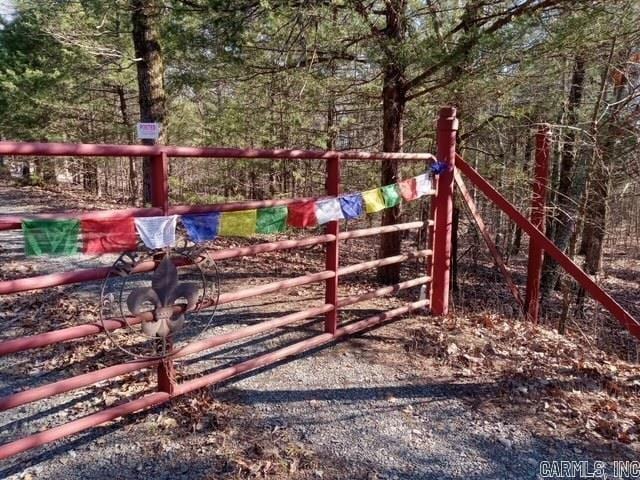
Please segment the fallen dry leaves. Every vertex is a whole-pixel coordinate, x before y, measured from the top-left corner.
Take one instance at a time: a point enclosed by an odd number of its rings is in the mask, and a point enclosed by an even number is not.
[[[485,410],[498,409],[516,415],[545,434],[572,435],[585,439],[620,442],[640,448],[640,367],[626,362],[595,348],[590,347],[578,336],[561,336],[554,331],[525,322],[506,319],[490,313],[480,313],[464,317],[433,319],[412,330],[405,345],[407,350],[452,376],[483,384],[484,388],[474,400],[478,408]]]
[[[223,402],[213,394],[211,390],[204,390],[180,397],[173,402],[156,421],[160,429],[171,430],[175,436],[197,435],[203,443],[214,447],[215,466],[211,472],[210,479],[288,479],[337,478],[340,471],[337,466],[322,464],[314,452],[293,437],[286,427],[276,426],[269,427],[253,421],[250,409],[230,402]],[[353,478],[364,478],[355,471]]]

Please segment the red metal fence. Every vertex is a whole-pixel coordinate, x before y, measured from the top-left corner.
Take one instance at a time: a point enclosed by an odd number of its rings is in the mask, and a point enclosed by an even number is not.
[[[542,128],[537,136],[536,162],[537,162],[531,223],[477,172],[455,153],[457,122],[454,108],[442,108],[437,124],[437,160],[449,168],[442,168],[431,205],[432,220],[340,232],[338,221],[328,222],[322,235],[210,251],[213,261],[325,244],[325,266],[323,271],[220,294],[217,305],[324,281],[325,297],[321,305],[221,334],[198,340],[175,352],[170,361],[155,359],[129,361],[0,397],[0,412],[148,368],[158,368],[158,391],[0,446],[0,460],[111,420],[170,400],[171,398],[270,364],[351,334],[376,326],[406,313],[429,306],[433,315],[447,315],[448,310],[454,177],[462,173],[531,237],[526,307],[531,320],[537,318],[541,255],[545,250],[635,336],[640,338],[640,324],[543,234],[545,185],[550,144],[547,130]],[[119,157],[143,156],[152,158],[152,208],[31,215],[29,218],[120,219],[130,217],[245,210],[293,203],[311,198],[236,202],[196,206],[169,206],[168,159],[181,157],[211,158],[319,159],[326,162],[326,195],[333,197],[339,194],[341,163],[352,160],[374,161],[395,159],[399,161],[433,162],[436,158],[431,154],[304,151],[304,150],[241,150],[241,149],[185,148],[172,146],[74,145],[0,142],[0,155]],[[213,372],[177,384],[171,372],[171,361],[311,318],[324,316],[324,332],[313,337]],[[415,251],[352,265],[340,265],[339,245],[342,240],[424,228],[427,243]],[[340,277],[413,259],[425,258],[426,267],[424,275],[357,295],[339,297]],[[121,318],[106,319],[103,323],[88,323],[29,336],[0,341],[0,357],[103,333],[127,326]],[[339,311],[350,305],[417,286],[430,286],[428,297],[354,322],[342,322]],[[91,268],[0,282],[0,295],[104,279],[110,268]],[[20,229],[23,217],[0,215],[0,230]],[[132,274],[153,271],[154,261],[139,263]],[[141,323],[145,316],[127,318],[129,324]]]
[[[300,239],[274,241],[250,246],[211,251],[210,255],[215,261],[322,244],[326,246],[325,270],[319,272],[222,294],[217,303],[222,304],[317,282],[325,282],[325,299],[323,304],[267,321],[196,341],[181,349],[171,357],[171,361],[306,319],[324,315],[324,333],[237,364],[181,383],[175,383],[167,361],[155,359],[126,362],[25,390],[0,398],[0,412],[143,369],[158,368],[158,391],[97,412],[71,422],[0,445],[0,460],[128,414],[160,404],[180,395],[269,364],[385,322],[404,314],[431,305],[433,314],[446,314],[448,306],[449,268],[453,183],[453,169],[440,175],[433,205],[434,220],[409,222],[388,226],[340,232],[338,221],[327,223],[324,234]],[[191,206],[170,206],[168,192],[168,159],[181,157],[218,158],[318,159],[326,161],[326,195],[335,197],[340,191],[340,167],[342,162],[353,160],[388,160],[429,162],[436,158],[429,154],[280,150],[257,150],[129,145],[86,145],[0,142],[0,155],[20,155],[98,157],[140,156],[152,158],[152,208],[133,208],[122,210],[32,215],[28,218],[120,219],[130,217],[242,210],[289,204],[302,199],[253,201]],[[340,266],[339,245],[340,241],[414,229],[426,229],[428,243],[433,245],[434,256],[428,245],[408,253],[352,265]],[[428,258],[428,271],[419,277],[357,295],[339,298],[339,279],[346,275],[415,258]],[[410,288],[430,284],[430,297],[350,323],[340,321],[340,310],[346,306]],[[0,295],[104,279],[109,272],[109,268],[92,268],[0,282]],[[0,342],[0,356],[103,333],[103,324],[89,323]],[[452,166],[455,161],[455,139],[457,124],[454,108],[443,108],[440,113],[437,132],[438,160]],[[23,217],[0,216],[0,230],[19,229]],[[126,326],[121,319],[114,318],[104,321],[104,329],[115,330]],[[154,270],[154,261],[138,264],[133,274]],[[131,325],[143,321],[138,317],[127,319]]]

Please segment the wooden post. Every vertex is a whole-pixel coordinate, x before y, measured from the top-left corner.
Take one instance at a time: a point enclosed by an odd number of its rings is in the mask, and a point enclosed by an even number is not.
[[[339,265],[339,242],[337,238],[339,230],[339,221],[331,221],[326,224],[325,233],[335,235],[336,239],[326,244],[326,270],[330,270],[336,273],[335,277],[325,280],[325,303],[333,305],[334,309],[325,314],[325,332],[335,334],[338,324],[338,312],[337,308],[338,298],[338,277],[337,272]],[[326,159],[326,191],[329,196],[336,197],[339,195],[340,183],[340,158],[337,156]]]
[[[445,107],[440,110],[437,126],[437,161],[448,167],[438,175],[435,202],[434,236],[432,268],[432,283],[430,305],[432,315],[446,315],[448,311],[449,291],[451,260],[451,240],[453,213],[453,200],[455,157],[456,134],[458,126],[455,107]]]
[[[536,134],[535,167],[530,221],[540,232],[545,233],[545,216],[546,197],[549,173],[550,143],[550,129],[548,125],[543,125],[538,130]],[[528,319],[535,323],[539,323],[539,308],[541,275],[543,260],[543,246],[534,238],[530,238],[528,258],[528,272],[524,312]]]

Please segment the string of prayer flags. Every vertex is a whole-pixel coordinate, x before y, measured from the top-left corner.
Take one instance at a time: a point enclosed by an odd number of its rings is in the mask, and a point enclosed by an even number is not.
[[[143,217],[135,218],[135,227],[144,244],[151,249],[158,249],[175,246],[176,238],[177,215],[171,216]]]
[[[83,242],[83,252],[86,254],[92,254],[115,253],[134,250],[137,248],[138,240],[136,233],[134,218],[129,217],[121,219],[110,219],[98,220],[86,219],[81,221],[81,226]]]
[[[406,179],[398,183],[398,188],[402,197],[404,201],[411,201],[417,199],[418,197],[416,180],[414,176],[413,178]]]
[[[407,202],[434,193],[434,175],[447,171],[449,165],[439,164],[426,173],[375,189],[316,200],[297,201],[286,206],[276,206],[250,210],[199,213],[183,215],[181,219],[189,239],[195,243],[213,240],[218,236],[235,237],[249,237],[255,234],[271,234],[284,232],[288,226],[299,228],[308,228],[334,221],[356,219],[365,213],[373,213],[399,205],[402,200]],[[23,220],[22,225],[26,255],[71,255],[77,253],[81,242],[85,254],[97,254],[137,250],[139,237],[148,249],[160,249],[174,246],[176,242],[177,215],[167,216],[94,220],[56,219],[41,219]]]
[[[288,206],[288,225],[298,228],[312,227],[317,225],[315,201],[311,200],[309,201],[299,202],[293,203]]]
[[[364,200],[365,208],[367,213],[375,213],[382,210],[386,208],[385,202],[381,192],[380,188],[376,188],[362,192],[362,196]]]
[[[189,237],[194,243],[202,242],[215,239],[218,233],[220,218],[220,212],[212,212],[208,213],[183,215],[181,219]]]
[[[429,194],[433,188],[432,175],[425,173],[415,177],[416,183],[416,188],[418,196],[419,197]]]
[[[256,233],[257,210],[253,209],[251,210],[222,212],[219,231],[219,236],[250,237]]]
[[[288,212],[288,208],[285,206],[276,206],[274,207],[270,207],[258,209],[257,213],[256,228],[256,233],[263,234],[281,233],[285,231],[287,222]]]
[[[397,184],[392,184],[385,186],[381,187],[382,195],[385,203],[385,207],[388,208],[396,206],[400,204],[401,198],[399,190]]]
[[[333,199],[320,200],[316,202],[316,214],[317,222],[321,225],[333,221],[341,220],[345,218],[341,208],[340,201],[336,198],[331,198]]]
[[[364,211],[364,201],[362,195],[358,193],[340,196],[339,201],[345,219],[349,220],[357,218],[363,215]]]
[[[79,220],[72,219],[64,220],[32,219],[34,220],[23,220],[22,224],[22,228],[25,244],[25,255],[32,256],[48,254],[51,255],[72,255],[77,253],[79,240],[80,224]]]

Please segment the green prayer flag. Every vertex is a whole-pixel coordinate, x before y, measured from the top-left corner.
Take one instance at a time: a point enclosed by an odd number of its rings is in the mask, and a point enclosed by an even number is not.
[[[25,252],[27,256],[34,256],[47,254],[54,255],[72,255],[78,253],[78,248],[80,228],[80,222],[77,220],[23,220],[22,225],[25,244]]]
[[[400,193],[397,184],[394,184],[381,187],[382,194],[387,208],[395,206],[399,204],[401,199]]]
[[[271,207],[259,209],[257,215],[256,233],[262,234],[266,234],[284,232],[286,227],[288,212],[288,208],[285,206],[278,206],[274,207]]]

